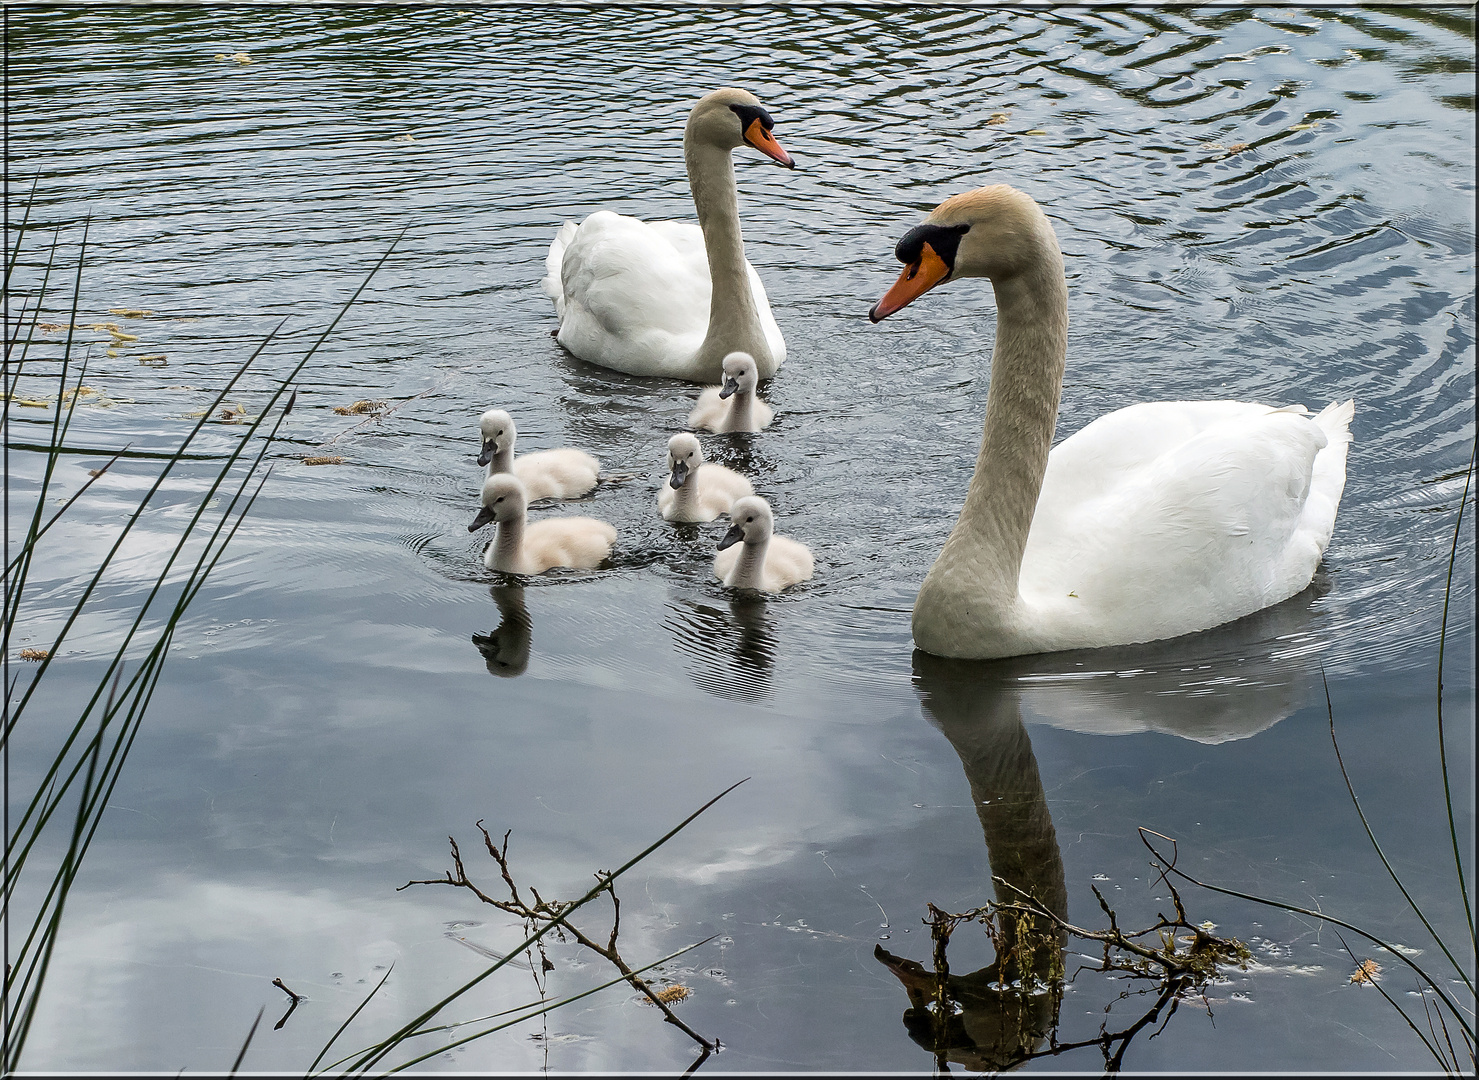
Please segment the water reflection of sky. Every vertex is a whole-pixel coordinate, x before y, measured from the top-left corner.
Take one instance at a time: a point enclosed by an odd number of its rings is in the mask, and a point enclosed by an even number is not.
[[[1442,864],[1430,699],[1442,576],[1473,422],[1472,28],[1468,13],[858,11],[839,9],[558,13],[83,11],[13,19],[13,168],[41,171],[38,219],[51,226],[95,215],[83,308],[155,307],[145,335],[168,368],[94,352],[93,378],[124,404],[79,415],[79,446],[168,447],[221,372],[285,314],[292,317],[269,368],[298,355],[403,225],[408,236],[305,375],[287,449],[307,453],[356,424],[330,406],[424,395],[332,444],[346,466],[311,470],[287,458],[190,616],[74,900],[32,1066],[223,1069],[279,977],[309,998],[281,1031],[260,1034],[248,1065],[301,1069],[389,963],[397,970],[362,1030],[384,1032],[515,942],[514,929],[450,890],[393,888],[443,871],[449,832],[472,850],[474,820],[513,831],[513,859],[547,895],[569,896],[742,775],[749,781],[624,881],[623,951],[635,961],[719,932],[721,940],[688,958],[685,1020],[729,1047],[704,1068],[928,1068],[898,1019],[907,1002],[873,946],[927,962],[926,901],[957,911],[985,902],[998,854],[972,806],[973,771],[953,726],[923,706],[907,630],[913,592],[959,505],[988,378],[991,307],[968,288],[941,296],[931,317],[867,328],[862,315],[892,274],[892,242],[941,196],[985,180],[1012,179],[1047,203],[1068,257],[1073,325],[1060,435],[1142,397],[1358,398],[1349,483],[1323,586],[1251,621],[1170,646],[1016,661],[982,670],[1024,727],[1060,848],[1071,916],[1090,919],[1094,881],[1133,922],[1154,917],[1141,824],[1179,838],[1184,858],[1220,882],[1330,909],[1416,944],[1417,931],[1372,861],[1330,753],[1321,665],[1361,803],[1443,928],[1460,919]],[[746,238],[792,352],[767,393],[779,416],[763,437],[716,437],[709,456],[745,472],[819,558],[814,582],[761,605],[735,599],[708,577],[718,527],[668,525],[652,509],[666,438],[686,417],[693,389],[612,376],[561,357],[537,280],[553,225],[605,202],[642,214],[688,216],[675,120],[698,92],[739,81],[762,95],[799,170],[738,164]],[[1233,981],[1210,1021],[1189,1011],[1131,1055],[1138,1068],[1405,1068],[1405,1031],[1376,996],[1345,983],[1347,961],[1328,932],[1223,898],[1198,895],[1192,912],[1253,943],[1267,967]],[[465,526],[476,504],[475,414],[495,402],[515,410],[527,449],[580,444],[621,477],[578,506],[621,529],[614,569],[518,586],[484,573]],[[551,1019],[547,1045],[519,1035],[456,1055],[465,1066],[567,1068],[683,1068],[690,1048],[623,990]],[[59,593],[151,471],[149,462],[122,461],[43,575]],[[1472,532],[1463,538],[1449,710],[1472,725]],[[179,512],[153,520],[88,628],[112,636]],[[1114,990],[1088,980],[1064,999],[1065,1032],[1093,1026]],[[492,981],[463,1016],[530,996],[528,974]],[[606,974],[567,948],[554,979],[572,989]],[[16,783],[31,775],[41,732],[17,742]],[[101,461],[83,455],[61,467],[72,486]],[[212,55],[241,48],[255,64],[219,67]]]

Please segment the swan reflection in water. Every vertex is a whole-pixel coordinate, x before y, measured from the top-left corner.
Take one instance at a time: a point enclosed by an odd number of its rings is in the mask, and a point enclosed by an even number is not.
[[[1286,601],[1232,623],[1192,635],[1145,644],[1031,656],[981,663],[1019,685],[1025,720],[1090,734],[1123,734],[1154,730],[1212,745],[1251,737],[1292,714],[1307,702],[1320,675],[1316,654],[1323,641],[1323,622],[1313,606],[1329,589],[1328,578],[1321,572],[1310,587]]]
[[[664,624],[673,634],[675,646],[687,656],[690,677],[703,690],[721,696],[752,700],[770,694],[772,670],[777,653],[777,635],[764,598],[754,594],[737,594],[730,599],[727,612],[700,602],[679,598],[671,602]]]
[[[1313,658],[1297,646],[1312,622],[1311,604],[1323,590],[1315,587],[1280,605],[1216,630],[1153,645],[990,661],[949,660],[914,652],[915,683],[926,718],[943,733],[961,760],[986,841],[996,900],[1006,904],[1031,893],[1059,919],[1069,919],[1063,862],[1024,717],[1083,732],[1116,733],[1155,730],[1210,744],[1246,738],[1285,718],[1303,703],[1315,674]],[[933,1007],[939,986],[933,968],[875,946],[875,955],[902,983],[911,1002],[902,1019],[911,1038],[940,1059],[982,1071],[1009,1068],[1040,1052],[1057,1023],[1061,1000],[1066,938],[1050,920],[998,920],[997,959],[972,974],[948,974],[944,991],[953,1006],[939,1014]]]
[[[524,599],[524,588],[520,586],[495,585],[489,589],[502,619],[498,627],[486,634],[472,634],[472,641],[484,658],[489,672],[500,677],[513,677],[523,674],[529,663],[532,634],[532,623]]]
[[[1058,918],[1067,920],[1067,893],[1062,859],[1030,739],[1022,721],[1015,682],[996,665],[975,661],[945,660],[918,651],[914,655],[916,685],[927,717],[942,731],[961,759],[985,838],[998,902],[1021,901],[1020,890],[1033,896]],[[911,1039],[938,1056],[971,1069],[996,1070],[1016,1064],[1041,1045],[1056,1025],[1061,996],[1066,936],[1047,918],[1028,918],[1019,923],[1000,918],[996,960],[984,968],[966,975],[948,974],[945,991],[953,1006],[939,1015],[928,1007],[936,999],[937,979],[933,969],[875,946],[875,956],[902,982],[911,1003],[903,1018]]]

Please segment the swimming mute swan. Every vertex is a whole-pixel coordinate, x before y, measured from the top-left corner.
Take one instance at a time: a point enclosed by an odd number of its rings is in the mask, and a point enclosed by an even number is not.
[[[737,351],[725,356],[722,364],[723,380],[720,386],[710,387],[702,392],[688,419],[689,426],[718,433],[758,431],[768,426],[773,418],[773,409],[757,396],[758,370],[752,357],[745,352]]]
[[[713,573],[727,586],[777,593],[813,575],[813,557],[808,548],[799,542],[773,534],[773,513],[764,498],[752,495],[736,500],[730,511],[731,526],[719,543]]]
[[[985,658],[1152,641],[1217,626],[1284,600],[1308,586],[1331,537],[1344,482],[1354,400],[1331,405],[1312,418],[1303,407],[1216,401],[1140,403],[1101,417],[1050,451],[1066,355],[1067,295],[1062,257],[1050,223],[1032,198],[1003,184],[950,197],[898,242],[896,256],[906,269],[869,313],[875,324],[942,282],[964,277],[990,277],[999,313],[982,441],[963,511],[918,593],[911,623],[918,648],[946,657]]]
[[[793,160],[771,134],[772,119],[753,94],[728,87],[707,94],[691,109],[684,135],[684,155],[699,224],[670,221],[646,222],[604,210],[595,211],[578,225],[566,221],[549,248],[543,288],[554,302],[560,322],[557,339],[569,352],[590,363],[640,376],[658,376],[711,382],[719,379],[722,356],[740,348],[754,355],[763,379],[773,375],[787,353],[758,275],[745,258],[731,150],[747,144],[787,168],[794,168]]]
[[[746,477],[723,466],[706,462],[700,441],[694,434],[684,432],[675,435],[669,440],[667,459],[670,477],[659,489],[657,499],[660,514],[666,521],[707,522],[730,510],[736,499],[753,494],[753,487]]]
[[[488,467],[487,475],[510,473],[523,481],[529,502],[544,498],[570,499],[591,491],[598,483],[599,462],[593,455],[573,448],[546,450],[515,457],[516,428],[510,415],[504,410],[489,409],[480,418],[481,450],[477,462]]]
[[[555,567],[594,568],[606,559],[616,538],[616,529],[605,522],[586,517],[559,517],[528,523],[526,514],[528,498],[523,483],[513,474],[499,473],[486,477],[481,492],[482,508],[467,529],[474,531],[491,522],[497,522],[496,538],[484,551],[484,564],[488,569],[533,576]]]

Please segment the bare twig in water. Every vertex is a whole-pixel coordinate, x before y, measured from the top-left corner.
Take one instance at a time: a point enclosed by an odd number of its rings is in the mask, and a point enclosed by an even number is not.
[[[383,401],[362,401],[348,407],[352,414],[364,414],[364,419],[345,429],[319,444],[320,448],[326,447],[370,424],[375,424],[394,413],[409,403],[433,393],[443,387],[453,377],[449,375],[428,388],[393,405],[388,405]],[[370,410],[358,409],[362,405],[373,406]],[[336,407],[334,412],[342,414],[342,408]]]
[[[480,901],[521,919],[531,931],[562,920],[572,906],[567,902],[544,899],[534,887],[528,888],[529,900],[522,895],[509,866],[508,857],[510,830],[505,832],[501,848],[480,820],[476,824],[483,837],[487,851],[497,865],[509,899],[498,899],[484,891],[468,877],[456,839],[449,837],[453,868],[441,878],[409,881],[402,889],[415,885],[447,885],[470,890]],[[612,926],[604,944],[592,939],[567,920],[561,921],[556,934],[568,933],[578,944],[602,957],[615,967],[625,981],[662,1012],[665,1021],[675,1026],[701,1047],[703,1052],[688,1071],[692,1072],[712,1053],[720,1048],[720,1042],[700,1035],[675,1014],[662,993],[655,989],[626,963],[617,949],[620,920],[620,902],[614,888],[613,876],[607,871],[596,871],[597,889],[610,897],[613,907]],[[541,976],[555,967],[540,942],[540,963],[533,965],[542,995],[543,991]]]
[[[934,972],[875,948],[875,953],[909,988],[916,1021],[920,1010],[927,1012],[933,1053],[943,1069],[950,1054],[976,1053],[970,1067],[997,1070],[1091,1046],[1100,1048],[1107,1073],[1119,1073],[1128,1047],[1141,1032],[1160,1021],[1159,1034],[1184,998],[1200,995],[1206,1007],[1205,988],[1228,966],[1245,968],[1252,955],[1242,942],[1214,934],[1190,921],[1178,892],[1167,882],[1175,912],[1172,918],[1160,913],[1156,922],[1143,930],[1125,932],[1097,887],[1093,891],[1110,924],[1106,930],[1093,930],[1068,923],[1035,896],[996,876],[995,884],[1018,897],[956,914],[929,905],[927,920],[934,944]],[[1071,1042],[1057,1041],[1057,1018],[1063,990],[1062,944],[1067,937],[1102,943],[1104,953],[1098,970],[1152,983],[1140,992],[1156,995],[1149,1009],[1125,1028],[1112,1032],[1102,1023],[1097,1037]],[[946,952],[952,933],[964,922],[981,923],[997,950],[997,961],[983,972],[962,976],[951,975]],[[963,1015],[977,1013],[976,1031],[995,1030],[999,1042],[993,1046],[978,1044],[961,1025]],[[1051,957],[1045,963],[1042,946],[1049,943]],[[986,1010],[996,1014],[995,1020],[985,1020]]]
[[[274,978],[273,985],[281,989],[288,994],[291,1000],[288,1009],[274,1026],[274,1030],[280,1030],[285,1024],[297,1007],[302,997],[287,987],[280,978]]]

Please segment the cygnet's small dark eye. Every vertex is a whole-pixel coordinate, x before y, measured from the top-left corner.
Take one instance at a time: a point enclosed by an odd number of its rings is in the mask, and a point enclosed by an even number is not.
[[[752,522],[754,520],[753,516],[749,516],[745,519],[747,523]]]
[[[500,496],[495,499],[495,505],[503,501],[504,496]]]

